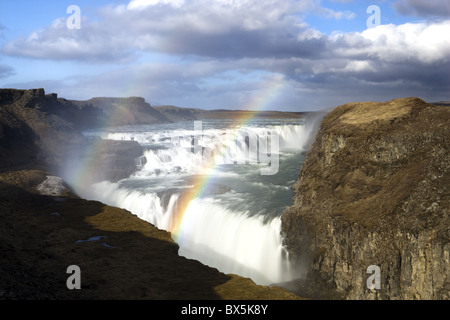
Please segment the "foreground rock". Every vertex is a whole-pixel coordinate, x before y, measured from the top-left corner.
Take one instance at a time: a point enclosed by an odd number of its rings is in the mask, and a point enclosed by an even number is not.
[[[382,103],[353,103],[340,106],[325,117],[313,145],[299,174],[299,179],[294,188],[294,205],[287,210],[283,217],[282,226],[290,252],[307,272],[306,280],[293,285],[297,290],[316,298],[375,299],[450,299],[450,173],[450,108],[428,104],[418,98],[408,98]],[[373,265],[380,268],[380,289],[369,289],[367,285],[368,267]]]
[[[299,299],[297,296],[279,287],[258,286],[249,279],[234,275],[227,275],[193,260],[189,260],[178,255],[178,246],[167,232],[158,229],[124,210],[93,201],[80,199],[73,195],[68,188],[63,190],[58,180],[56,184],[63,194],[50,196],[44,194],[48,189],[35,190],[43,184],[54,185],[46,172],[37,170],[6,171],[0,174],[0,258],[0,299],[134,299],[236,299],[275,300]],[[81,271],[81,290],[69,290],[66,284],[68,278],[67,267],[77,265]]]

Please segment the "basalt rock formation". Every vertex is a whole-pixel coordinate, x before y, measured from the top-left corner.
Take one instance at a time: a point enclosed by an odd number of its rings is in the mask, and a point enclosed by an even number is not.
[[[282,226],[288,249],[298,265],[305,270],[304,278],[296,284],[296,289],[314,298],[375,299],[450,299],[450,111],[448,107],[429,104],[417,98],[405,98],[383,103],[370,102],[345,104],[336,108],[325,117],[300,172],[298,181],[294,186],[294,203],[282,216]]]

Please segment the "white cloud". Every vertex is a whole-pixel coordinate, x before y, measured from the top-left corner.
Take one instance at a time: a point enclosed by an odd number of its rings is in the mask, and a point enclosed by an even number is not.
[[[448,41],[446,35],[450,34],[450,21],[445,21],[436,23],[409,23],[397,26],[393,25],[381,25],[375,28],[368,29],[361,34],[363,38],[371,41],[371,45],[369,54],[383,61],[390,62],[411,61],[425,64],[444,63],[450,61],[450,41]]]
[[[330,40],[334,43],[331,47],[338,56],[345,57],[362,57],[384,62],[389,63],[396,63],[400,62],[405,63],[429,65],[439,63],[445,63],[450,61],[450,43],[444,35],[450,34],[450,21],[430,23],[432,22],[413,23],[409,23],[397,26],[392,24],[386,25],[380,25],[374,28],[368,29],[360,33],[336,33],[330,36]]]
[[[370,61],[349,61],[343,70],[345,72],[353,72],[357,73],[362,72],[374,72],[377,70],[371,65]]]
[[[113,61],[118,62],[127,60],[131,57],[130,52],[125,45],[129,45],[129,40],[124,37],[115,37],[115,34],[106,30],[97,23],[88,24],[86,20],[82,25],[87,25],[79,30],[69,30],[66,25],[65,19],[61,18],[55,20],[51,25],[44,29],[32,32],[28,37],[17,39],[5,44],[1,49],[3,53],[12,56],[19,56],[28,57],[36,59],[61,60],[72,60],[88,62],[92,62]]]
[[[87,62],[128,62],[145,52],[155,52],[182,55],[186,54],[214,58],[270,57],[274,59],[280,59],[288,56],[320,60],[324,57],[328,58],[332,55],[349,59],[373,59],[391,63],[405,61],[430,64],[448,61],[450,44],[444,37],[450,33],[450,21],[396,25],[382,25],[357,33],[339,33],[326,36],[302,22],[295,13],[316,6],[313,0],[300,3],[296,1],[259,0],[257,6],[253,0],[194,0],[184,3],[184,0],[133,0],[128,4],[133,10],[119,10],[115,7],[103,8],[100,12],[100,22],[84,21],[82,30],[67,30],[64,18],[56,20],[53,24],[42,30],[36,31],[26,38],[17,39],[3,46],[2,51],[7,54],[43,59],[66,60],[77,60]],[[333,15],[338,13],[321,8]]]
[[[290,91],[289,104],[295,105],[293,94],[315,101],[314,93],[323,96],[339,93],[349,101],[373,92],[375,86],[377,95],[383,92],[412,93],[428,90],[431,95],[449,91],[450,43],[446,37],[450,32],[450,21],[440,21],[378,26],[361,32],[337,33],[328,36],[309,26],[301,18],[302,13],[316,11],[335,19],[353,19],[352,12],[338,12],[319,6],[317,0],[297,1],[251,0],[133,0],[128,5],[103,7],[98,12],[98,21],[84,20],[81,30],[67,30],[64,18],[56,20],[53,24],[26,37],[12,41],[3,46],[2,51],[8,55],[53,60],[68,60],[90,63],[123,63],[119,69],[88,77],[80,75],[70,82],[50,83],[62,96],[71,92],[82,92],[86,95],[143,95],[151,101],[188,105],[193,97],[204,107],[210,103],[227,107],[245,101],[246,94],[259,91],[251,88],[264,88],[266,78],[276,79]],[[164,62],[152,61],[147,55],[157,52],[167,58]],[[151,62],[138,64],[136,57]],[[124,92],[122,88],[131,88]]]
[[[333,19],[340,20],[344,19],[345,20],[351,20],[355,18],[356,17],[355,13],[348,10],[342,11],[336,11],[329,8],[319,7],[316,10],[317,13],[329,19]]]
[[[300,50],[296,39],[301,38],[303,33],[312,34],[295,14],[314,4],[313,0],[299,2],[291,0],[280,2],[272,0],[259,0],[256,5],[254,0],[242,0],[238,1],[226,0],[191,0],[180,7],[184,2],[171,0],[151,1],[135,0],[128,4],[134,9],[126,9],[122,6],[102,8],[99,12],[99,22],[83,20],[81,30],[67,30],[64,18],[59,19],[45,29],[34,32],[30,37],[18,39],[7,44],[2,49],[5,54],[45,59],[61,59],[87,61],[124,61],[135,51],[153,51],[172,54],[189,54],[209,56],[246,55],[254,56],[267,54],[273,55],[286,49],[290,51]]]

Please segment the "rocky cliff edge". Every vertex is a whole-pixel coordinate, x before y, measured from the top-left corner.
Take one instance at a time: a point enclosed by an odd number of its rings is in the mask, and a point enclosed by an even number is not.
[[[286,243],[300,270],[304,270],[303,279],[296,284],[296,288],[306,296],[321,298],[367,299],[450,299],[450,191],[450,108],[429,104],[417,98],[405,98],[382,103],[371,102],[346,104],[336,108],[324,118],[313,145],[307,156],[294,189],[294,204],[288,208],[282,218],[282,228],[286,238]]]

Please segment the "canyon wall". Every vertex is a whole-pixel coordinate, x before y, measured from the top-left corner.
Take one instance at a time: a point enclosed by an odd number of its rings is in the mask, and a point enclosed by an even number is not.
[[[79,162],[88,162],[93,164],[88,168],[91,172],[85,174],[93,181],[111,180],[116,181],[124,178],[136,171],[135,159],[142,155],[142,147],[135,141],[112,141],[97,139],[87,139],[82,133],[83,129],[102,124],[106,115],[98,106],[87,105],[78,105],[67,100],[58,98],[56,94],[45,94],[44,89],[19,90],[15,89],[0,89],[0,170],[6,170],[19,167],[46,169],[58,174],[62,174],[64,168],[68,167],[67,163],[72,162],[74,167]],[[126,106],[137,99],[124,99]],[[144,99],[137,101],[142,105]]]
[[[297,290],[304,290],[303,294],[321,298],[368,299],[450,299],[450,191],[450,108],[429,104],[417,98],[405,98],[382,103],[371,102],[346,104],[336,108],[325,117],[300,172],[298,181],[294,186],[294,204],[285,211],[282,220],[282,227],[288,249],[298,268],[305,270],[303,277],[297,285]],[[372,279],[379,280],[379,286],[373,287]]]

